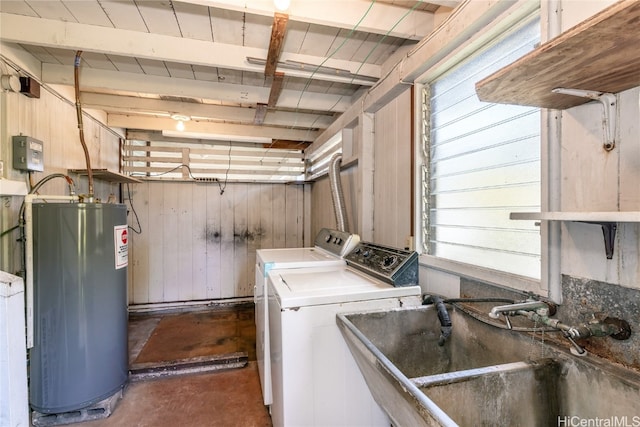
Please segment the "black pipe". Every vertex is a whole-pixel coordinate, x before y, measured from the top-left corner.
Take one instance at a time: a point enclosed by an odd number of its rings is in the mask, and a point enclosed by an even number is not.
[[[435,296],[429,296],[423,301],[423,305],[434,304],[436,305],[437,315],[441,325],[441,333],[438,342],[438,346],[443,346],[447,339],[452,333],[452,323],[444,301],[441,297]]]

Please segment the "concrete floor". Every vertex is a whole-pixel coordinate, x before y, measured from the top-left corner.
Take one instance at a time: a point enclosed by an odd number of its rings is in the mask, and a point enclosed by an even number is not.
[[[248,361],[243,368],[221,369],[211,372],[194,373],[142,379],[130,382],[122,398],[109,418],[73,424],[79,427],[124,427],[145,426],[154,427],[173,426],[192,427],[271,426],[271,419],[263,403],[255,356],[255,326],[253,322],[253,304],[181,312],[131,316],[129,332],[130,366],[172,363],[179,360],[240,353],[245,354]]]

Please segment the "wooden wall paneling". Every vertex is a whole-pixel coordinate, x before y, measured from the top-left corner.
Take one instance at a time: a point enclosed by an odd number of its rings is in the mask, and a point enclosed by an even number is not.
[[[248,201],[248,232],[249,237],[247,242],[248,246],[246,267],[247,271],[246,276],[248,281],[247,286],[248,295],[253,295],[255,278],[256,250],[262,247],[262,238],[263,232],[261,224],[261,211],[263,207],[261,203],[262,188],[261,184],[248,185],[248,191],[247,195]]]
[[[130,303],[140,304],[149,302],[150,280],[149,273],[151,269],[150,258],[151,236],[156,234],[156,229],[151,228],[151,218],[149,209],[150,183],[128,185],[131,192],[131,196],[128,219],[129,225],[137,229],[140,226],[141,234],[130,233],[132,244],[129,261],[129,267],[132,293],[130,293],[129,298]],[[137,213],[138,220],[136,220],[133,210],[134,208]],[[124,194],[129,197],[128,190]]]
[[[234,217],[233,213],[234,205],[234,196],[235,188],[234,184],[228,184],[224,193],[221,197],[220,222],[221,226],[220,230],[221,236],[220,276],[220,298],[230,298],[235,296],[235,278],[234,247],[235,243],[234,232]]]
[[[410,227],[411,219],[411,209],[410,163],[411,159],[410,146],[410,93],[406,91],[394,100],[377,112],[375,118],[375,144],[374,153],[375,157],[374,180],[374,241],[378,243],[398,247],[403,247],[407,236],[411,233]]]
[[[163,278],[164,302],[178,301],[180,293],[179,289],[181,277],[179,265],[178,248],[178,217],[179,205],[178,196],[180,184],[173,182],[165,182],[163,185],[164,203],[163,210],[164,214],[162,227],[164,232],[164,239],[162,247],[164,253],[162,266],[163,274]]]
[[[207,288],[206,297],[209,299],[218,299],[222,297],[222,288],[221,284],[222,276],[222,224],[221,219],[222,199],[220,195],[220,191],[217,185],[208,185],[206,188],[206,284]]]
[[[395,130],[395,126],[387,126],[390,121],[390,106],[384,107],[376,113],[374,127],[375,131],[374,150],[375,154],[374,161],[374,241],[381,244],[388,244],[387,239],[390,233],[390,229],[393,221],[390,214],[391,210],[395,208],[395,198],[390,186],[390,181],[395,171],[392,167],[394,163],[392,160],[395,155],[393,148],[394,141],[393,136],[388,134],[388,132]],[[392,101],[390,105],[394,104]]]
[[[178,301],[185,301],[203,299],[194,293],[193,285],[194,271],[193,248],[195,243],[193,221],[193,212],[200,207],[199,203],[193,197],[193,189],[198,184],[184,183],[174,183],[178,201],[177,212],[176,248],[177,250],[176,256],[177,260],[178,273],[176,281],[178,288]]]
[[[273,210],[274,206],[273,201],[273,192],[274,184],[260,184],[259,206],[261,238],[260,241],[260,248],[274,248],[274,221]]]
[[[615,211],[618,204],[619,190],[618,180],[620,148],[608,152],[603,149],[602,105],[594,102],[562,111],[562,187],[561,191],[562,199],[562,210],[569,211]]]
[[[312,185],[311,218],[312,227],[311,225],[312,242],[321,228],[336,228],[335,215],[333,211],[333,206],[330,191],[329,180],[327,176],[324,176],[315,181]]]
[[[149,186],[148,222],[149,224],[148,231],[149,235],[148,244],[149,269],[147,273],[149,278],[148,283],[149,288],[148,295],[148,302],[165,302],[164,283],[164,239],[165,231],[164,226],[165,220],[164,201],[164,183],[150,183],[146,184]]]
[[[238,183],[234,185],[233,202],[233,211],[230,213],[234,220],[233,229],[234,244],[233,249],[234,254],[233,258],[234,282],[234,292],[232,296],[237,297],[247,296],[252,294],[252,289],[249,289],[249,279],[247,275],[248,249],[248,241],[250,237],[248,218],[248,185],[245,183]]]
[[[297,186],[293,185],[284,185],[285,193],[285,247],[300,247],[299,242],[302,240],[297,237],[300,235],[299,230],[300,219],[299,216],[300,209],[298,207],[299,202],[298,197]],[[303,203],[300,199],[300,205]]]
[[[286,230],[287,226],[286,221],[286,190],[284,185],[275,185],[273,188],[273,198],[272,202],[273,210],[273,248],[282,248],[286,247]]]
[[[619,140],[615,149],[620,151],[620,192],[619,207],[621,211],[640,211],[640,101],[640,88],[636,88],[620,94],[620,119],[619,123],[629,123],[629,126],[621,126]]]
[[[207,188],[211,184],[191,184],[192,190],[192,224],[192,247],[191,251],[192,263],[192,291],[195,299],[208,299],[207,284],[207,265],[208,261],[207,252],[207,208],[208,204],[207,195]]]

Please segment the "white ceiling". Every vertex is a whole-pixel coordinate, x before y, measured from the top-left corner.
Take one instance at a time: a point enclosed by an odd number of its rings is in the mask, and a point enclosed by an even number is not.
[[[291,0],[277,71],[283,73],[282,88],[276,102],[267,107],[261,124],[256,115],[259,104],[268,104],[273,78],[265,75],[264,62],[268,56],[275,10],[272,0],[178,0],[164,1],[140,0],[1,0],[0,5],[0,35],[3,42],[18,44],[42,63],[42,79],[45,84],[73,85],[75,52],[81,50],[80,88],[83,107],[107,111],[109,126],[157,132],[148,137],[161,139],[160,132],[175,129],[176,121],[169,118],[173,114],[189,116],[184,136],[213,134],[223,141],[226,135],[242,141],[244,137],[265,137],[274,140],[311,141],[326,128],[413,46],[433,30],[435,21],[448,13],[458,0],[403,1],[333,0]]]

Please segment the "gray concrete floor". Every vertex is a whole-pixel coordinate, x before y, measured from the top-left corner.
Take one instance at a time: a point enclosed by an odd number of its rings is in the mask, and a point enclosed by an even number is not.
[[[272,426],[267,408],[263,404],[256,362],[254,353],[244,368],[220,370],[213,372],[180,375],[130,382],[126,388],[123,396],[109,418],[73,424],[79,427],[151,427],[176,426],[193,427]],[[200,313],[195,316],[191,313],[173,313],[133,316],[130,322],[129,339],[130,365],[139,357],[152,336],[154,340],[154,354],[160,354],[158,346],[172,346],[177,341],[193,339],[193,343],[201,342],[205,352],[219,352],[235,348],[231,344],[241,342],[240,346],[250,345],[246,341],[252,339],[255,348],[255,330],[247,332],[248,315],[245,310],[242,314],[226,313]],[[172,328],[159,328],[160,323],[166,316],[172,316]],[[163,333],[179,333],[180,340],[158,336],[159,331]],[[202,321],[211,321],[211,325],[203,325]],[[167,354],[177,349],[168,347]],[[191,343],[188,348],[193,351]]]

